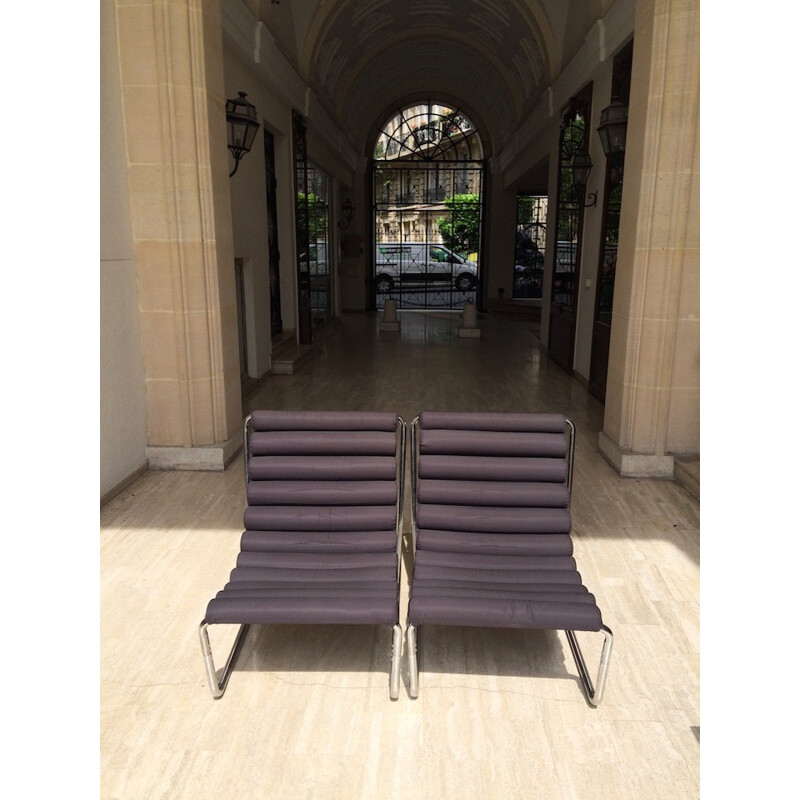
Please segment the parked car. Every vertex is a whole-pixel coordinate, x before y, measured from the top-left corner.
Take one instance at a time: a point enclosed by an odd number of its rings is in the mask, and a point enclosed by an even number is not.
[[[376,245],[375,264],[376,286],[379,293],[385,293],[402,283],[447,283],[462,291],[469,291],[477,284],[478,263],[469,261],[443,245],[431,242],[414,243],[380,242]]]

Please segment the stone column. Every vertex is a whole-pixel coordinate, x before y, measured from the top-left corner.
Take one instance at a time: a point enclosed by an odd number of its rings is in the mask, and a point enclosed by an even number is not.
[[[673,477],[675,455],[699,455],[699,0],[637,0],[632,78],[621,219],[604,425],[599,444],[601,452],[623,476]]]
[[[227,161],[220,6],[218,0],[139,0],[135,4],[117,0],[117,20],[129,190],[139,297],[146,390],[148,457],[151,468],[222,469],[240,447],[242,415],[236,313],[234,266]]]

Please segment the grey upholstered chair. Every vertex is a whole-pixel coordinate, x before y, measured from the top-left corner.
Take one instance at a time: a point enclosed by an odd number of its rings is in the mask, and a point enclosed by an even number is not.
[[[247,505],[238,560],[225,587],[209,602],[199,633],[212,696],[221,697],[250,624],[344,624],[389,625],[393,630],[389,695],[394,699],[399,695],[402,630],[399,624],[399,570],[402,526],[402,487],[403,483],[406,423],[391,412],[323,412],[255,411],[245,422],[244,437]],[[233,624],[240,627],[224,668],[217,674],[210,646],[208,625]]]
[[[414,518],[411,535],[415,553],[409,603],[406,647],[409,671],[409,695],[418,696],[417,631],[422,624],[564,630],[589,702],[596,707],[602,699],[613,639],[592,596],[584,586],[572,554],[570,498],[575,426],[561,414],[435,412],[425,411],[412,424],[412,470]],[[604,638],[596,689],[590,679],[575,634],[575,630],[601,632]]]

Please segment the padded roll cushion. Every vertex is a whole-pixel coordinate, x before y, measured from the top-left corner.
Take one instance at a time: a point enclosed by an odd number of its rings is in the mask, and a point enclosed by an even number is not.
[[[252,624],[395,624],[398,617],[397,595],[384,591],[372,592],[357,589],[349,590],[331,587],[321,592],[307,594],[296,588],[285,594],[274,594],[268,588],[248,596],[243,596],[227,591],[218,598],[211,600],[207,607],[205,619],[209,623]]]
[[[442,504],[478,506],[533,507],[567,508],[569,503],[569,490],[565,484],[494,481],[462,481],[421,479],[418,485],[418,499],[421,504]]]
[[[422,529],[417,531],[417,547],[423,551],[431,551],[458,552],[467,554],[474,553],[493,555],[503,554],[541,556],[571,556],[573,552],[572,538],[567,534],[506,534]]]
[[[337,554],[311,553],[286,553],[247,551],[238,553],[236,567],[275,569],[322,571],[322,570],[347,572],[353,570],[380,570],[386,568],[395,569],[394,552],[374,553],[362,553],[350,554],[346,559]]]
[[[394,529],[396,519],[395,508],[391,506],[344,506],[340,507],[328,506],[250,506],[245,510],[244,517],[245,527],[250,530],[317,531],[349,531],[390,530]]]
[[[270,455],[358,456],[394,455],[396,441],[394,432],[374,431],[251,431],[249,438],[250,453],[257,456]]]
[[[393,507],[396,501],[396,486],[394,481],[374,481],[370,480],[352,481],[291,481],[273,480],[271,481],[255,481],[248,484],[246,491],[248,504],[252,506],[277,504],[282,505],[345,506],[376,505],[388,505]]]
[[[395,530],[377,531],[340,532],[320,531],[248,531],[242,534],[240,547],[241,551],[264,552],[292,552],[331,553],[346,554],[362,552],[396,552],[397,538]]]
[[[479,430],[488,431],[533,432],[563,433],[566,423],[566,417],[559,413],[535,413],[475,412],[423,411],[420,415],[421,427],[427,430],[440,429],[474,431]]]
[[[460,530],[468,532],[527,533],[569,533],[571,528],[569,510],[562,508],[510,508],[438,505],[424,505],[420,504],[417,511],[418,527],[446,530]]]
[[[437,430],[422,430],[420,438],[420,454],[425,455],[430,453],[450,455],[465,455],[564,458],[567,452],[567,439],[563,433],[485,431]]]
[[[393,456],[362,456],[358,457],[313,455],[311,456],[251,456],[248,467],[250,480],[304,480],[315,481],[396,480],[396,463]]]
[[[437,595],[428,594],[424,591],[413,594],[409,609],[409,616],[416,626],[429,623],[462,626],[547,629],[564,629],[599,632],[602,623],[600,612],[593,600],[586,602],[576,601],[568,593],[554,602],[550,599],[538,599],[535,592],[505,598],[487,597],[478,592],[467,593],[461,596],[448,592]]]
[[[536,458],[475,456],[421,455],[418,461],[418,473],[420,478],[461,480],[530,481],[541,481],[557,483],[567,483],[567,464],[564,458]]]
[[[340,411],[298,411],[276,410],[255,410],[250,417],[250,429],[258,431],[267,430],[278,431],[282,430],[301,431],[360,431],[358,430],[395,432],[398,417],[392,412]]]

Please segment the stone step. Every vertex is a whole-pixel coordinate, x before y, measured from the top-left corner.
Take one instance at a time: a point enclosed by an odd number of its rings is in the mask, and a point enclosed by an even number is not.
[[[700,463],[699,459],[689,458],[675,458],[675,480],[680,485],[696,499],[700,501]]]
[[[291,338],[286,340],[274,347],[272,357],[272,374],[289,375],[293,374],[305,364],[313,355],[313,345],[299,345],[295,342],[293,334]]]

